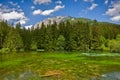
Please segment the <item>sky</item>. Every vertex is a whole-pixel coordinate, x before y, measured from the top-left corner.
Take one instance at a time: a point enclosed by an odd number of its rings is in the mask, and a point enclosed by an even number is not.
[[[88,18],[93,20],[95,19],[99,21],[106,22],[110,22],[120,24],[120,0],[0,0],[0,19],[2,20],[6,20],[11,23],[18,24],[16,23],[20,23],[23,25],[21,26],[30,27],[43,20],[51,17],[60,16],[69,16],[78,18],[82,17],[84,18]]]

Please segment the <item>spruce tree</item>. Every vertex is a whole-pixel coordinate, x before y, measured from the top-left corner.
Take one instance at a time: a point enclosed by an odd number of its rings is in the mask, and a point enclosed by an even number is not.
[[[3,47],[6,48],[7,48],[11,51],[16,51],[22,48],[23,45],[21,36],[20,35],[14,28],[11,28],[8,34],[5,39],[5,41]]]

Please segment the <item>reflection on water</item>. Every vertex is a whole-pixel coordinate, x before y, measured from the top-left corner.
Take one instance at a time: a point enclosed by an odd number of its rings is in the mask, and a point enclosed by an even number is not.
[[[94,80],[120,80],[120,72],[114,72],[110,73],[101,75],[99,79],[91,79]]]
[[[105,74],[101,76],[101,80],[120,80],[120,72],[112,72],[114,73]]]
[[[120,56],[120,54],[118,53],[113,53],[105,54],[107,53],[103,54],[105,53],[100,54],[96,53],[82,53],[82,55],[89,56]]]
[[[7,75],[5,75],[0,79],[5,80],[43,80],[43,78],[37,75],[30,70],[28,71],[22,72],[16,73],[18,74],[14,73]],[[120,80],[120,72],[111,72],[113,73],[104,74],[99,77],[101,78],[96,79],[94,78],[90,80]],[[45,80],[47,80],[46,78]]]

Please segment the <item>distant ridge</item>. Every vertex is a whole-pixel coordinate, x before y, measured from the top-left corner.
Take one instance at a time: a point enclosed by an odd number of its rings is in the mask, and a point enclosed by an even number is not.
[[[65,16],[55,16],[57,17],[49,18],[48,18],[36,24],[35,24],[34,28],[40,27],[38,28],[40,28],[42,23],[44,23],[46,25],[50,24],[50,25],[54,23],[55,22],[58,24],[65,21],[65,20],[70,19],[73,17]]]
[[[36,28],[40,28],[43,22],[45,26],[46,25],[50,25],[54,23],[55,22],[58,24],[62,22],[68,21],[72,23],[80,21],[81,22],[85,22],[86,23],[87,22],[91,24],[92,26],[92,24],[94,20],[93,20],[86,18],[77,18],[69,16],[55,16],[57,17],[48,18],[40,22],[39,22],[33,26],[34,30]],[[98,24],[111,24],[118,25],[120,24],[116,24],[107,22],[98,22]]]

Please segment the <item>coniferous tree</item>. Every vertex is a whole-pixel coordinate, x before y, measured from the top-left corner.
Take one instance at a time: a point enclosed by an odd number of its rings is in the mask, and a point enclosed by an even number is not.
[[[60,35],[57,40],[56,45],[56,49],[59,50],[64,50],[65,44],[65,39],[63,35]]]
[[[50,26],[51,28],[52,42],[53,48],[55,51],[56,47],[56,43],[59,36],[59,32],[57,27],[58,27],[56,22],[55,22]]]
[[[7,48],[11,51],[16,51],[22,48],[23,45],[21,36],[20,35],[14,28],[11,28],[8,34],[5,39],[5,41],[3,47],[6,48]]]
[[[44,40],[45,44],[45,50],[48,51],[53,51],[54,50],[53,41],[52,35],[51,26],[49,25],[48,24],[45,32],[45,42]]]
[[[37,41],[37,45],[39,49],[44,49],[45,47],[45,37],[46,25],[45,27],[44,23],[42,23],[41,28],[39,30],[39,37],[37,38],[38,40]]]

